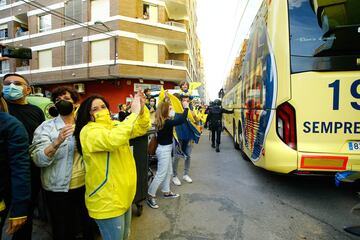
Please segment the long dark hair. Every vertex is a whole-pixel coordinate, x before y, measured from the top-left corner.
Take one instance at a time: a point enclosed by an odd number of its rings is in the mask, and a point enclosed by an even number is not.
[[[99,95],[94,95],[85,99],[81,104],[77,112],[77,116],[76,117],[74,134],[78,151],[81,155],[83,154],[80,139],[80,133],[83,127],[93,120],[91,114],[90,114],[92,103],[94,100],[99,99],[103,101],[108,109],[109,109],[109,104],[105,99],[105,98]]]

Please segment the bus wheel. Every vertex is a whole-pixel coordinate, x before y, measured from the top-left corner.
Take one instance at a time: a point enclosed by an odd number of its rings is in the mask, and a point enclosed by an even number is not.
[[[243,144],[243,138],[241,125],[240,121],[238,124],[239,128],[238,126],[237,138],[239,142],[239,149],[244,160],[249,161],[249,158],[248,158],[243,150],[244,145]]]
[[[236,149],[240,149],[239,146],[239,144],[237,142],[237,134],[235,122],[234,120],[233,125],[233,138],[234,148]]]

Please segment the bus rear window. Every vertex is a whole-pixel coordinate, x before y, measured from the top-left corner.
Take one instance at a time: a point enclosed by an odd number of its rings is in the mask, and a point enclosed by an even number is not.
[[[289,12],[290,40],[291,64],[291,69],[293,73],[307,71],[321,71],[360,70],[360,66],[359,62],[360,56],[360,0],[288,0]]]

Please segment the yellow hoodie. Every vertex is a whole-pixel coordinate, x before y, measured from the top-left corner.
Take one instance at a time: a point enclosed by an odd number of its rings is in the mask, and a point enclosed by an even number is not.
[[[129,144],[129,139],[144,135],[151,126],[149,110],[145,107],[143,115],[131,114],[122,122],[111,120],[107,110],[96,113],[95,116],[96,122],[89,122],[81,131],[80,136],[86,173],[85,178],[86,193],[85,198],[86,205],[90,216],[95,219],[105,219],[119,216],[125,213],[131,205],[136,192],[136,183],[137,179],[135,162]]]

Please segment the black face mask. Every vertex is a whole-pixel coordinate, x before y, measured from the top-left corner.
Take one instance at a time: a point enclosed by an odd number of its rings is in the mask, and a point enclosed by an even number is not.
[[[60,115],[65,116],[69,115],[71,112],[72,114],[72,112],[74,108],[72,103],[68,101],[64,100],[61,100],[56,103],[55,102],[55,106],[58,111]]]

